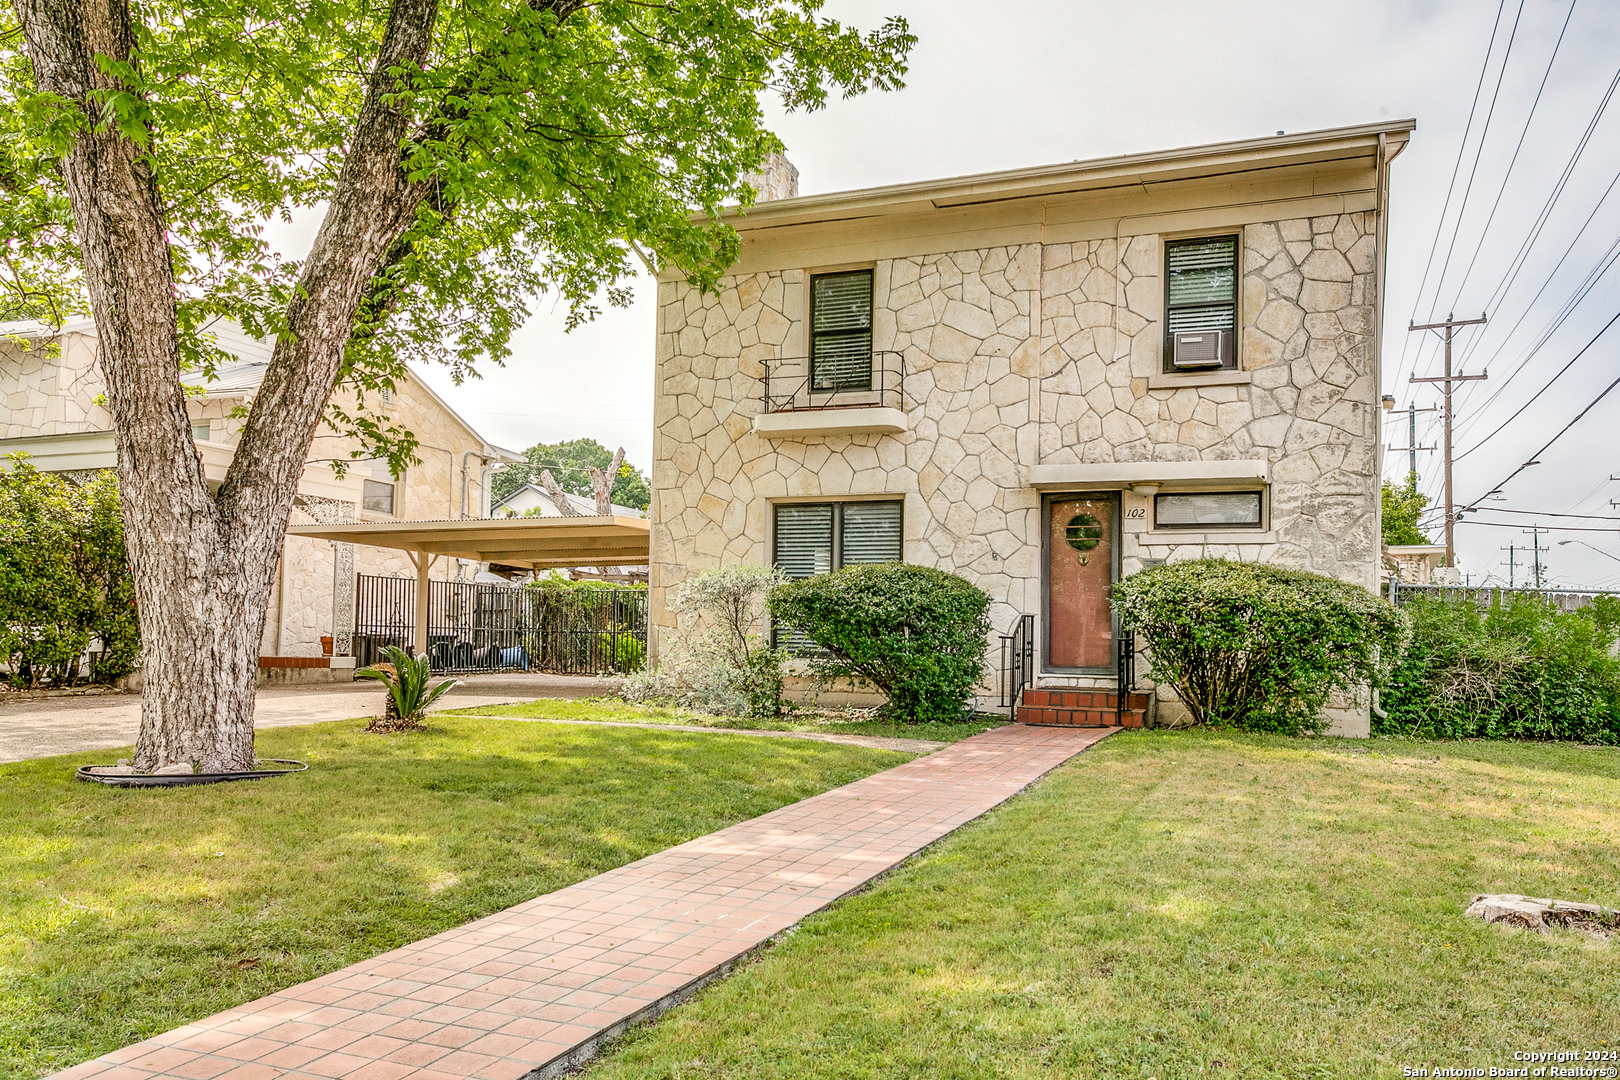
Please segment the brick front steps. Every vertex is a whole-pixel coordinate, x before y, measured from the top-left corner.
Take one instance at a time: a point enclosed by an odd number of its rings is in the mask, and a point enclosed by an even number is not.
[[[1128,728],[1142,728],[1145,724],[1149,699],[1147,694],[1129,693],[1122,718],[1117,711],[1117,695],[1113,690],[1090,689],[1025,689],[1017,711],[1017,722],[1028,725],[1070,727],[1111,727],[1122,726]]]

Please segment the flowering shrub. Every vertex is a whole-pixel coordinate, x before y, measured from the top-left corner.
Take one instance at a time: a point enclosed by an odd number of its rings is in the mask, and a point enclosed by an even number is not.
[[[1406,645],[1407,621],[1401,612],[1362,587],[1318,575],[1269,565],[1210,559],[1166,564],[1128,577],[1116,585],[1116,604],[1122,624],[1148,638],[1152,677],[1175,688],[1197,723],[1290,734],[1314,734],[1322,730],[1321,708],[1334,690],[1354,694],[1379,681]]]

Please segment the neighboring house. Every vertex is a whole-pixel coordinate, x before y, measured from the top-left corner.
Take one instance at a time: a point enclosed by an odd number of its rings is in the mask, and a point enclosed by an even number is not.
[[[384,461],[350,458],[360,442],[324,426],[316,432],[289,524],[488,517],[488,474],[492,465],[523,462],[522,456],[489,443],[418,379],[411,378],[381,400],[383,411],[418,437],[421,463],[395,478]],[[103,390],[94,323],[85,319],[69,322],[54,334],[34,323],[0,324],[0,401],[8,407],[0,422],[0,455],[25,452],[37,468],[71,474],[116,467],[117,456],[110,415],[99,401]],[[353,626],[356,573],[414,578],[409,556],[396,550],[294,536],[286,538],[261,640],[261,666],[274,670],[274,658],[320,658],[329,645],[338,656],[347,656]],[[186,402],[194,439],[209,481],[223,481],[244,423],[237,415],[251,404],[270,358],[269,346],[225,325],[212,329],[219,347],[241,362],[219,370],[211,382],[188,376],[183,381],[201,391]],[[473,579],[479,564],[440,559],[431,576],[441,579]]]
[[[490,517],[510,516],[515,517],[531,516],[558,517],[564,516],[550,494],[537,484],[527,483],[507,496],[493,503]],[[648,566],[634,566],[584,567],[570,568],[567,575],[574,580],[591,580],[626,584],[645,583],[649,575]],[[596,515],[595,498],[564,492],[579,515]],[[610,504],[612,516],[624,518],[645,518],[648,514],[643,510],[618,504]]]
[[[1386,564],[1385,578],[1392,576],[1401,583],[1409,585],[1452,584],[1460,583],[1460,573],[1443,566],[1446,550],[1444,544],[1424,545],[1384,545],[1382,549]],[[1449,575],[1443,571],[1452,570]]]
[[[727,218],[741,236],[740,258],[714,294],[702,294],[672,271],[659,282],[651,566],[653,649],[674,625],[668,591],[691,572],[729,562],[775,563],[797,577],[857,562],[901,559],[962,574],[990,593],[995,636],[1032,628],[1035,686],[1113,691],[1119,640],[1109,601],[1113,581],[1164,560],[1214,556],[1292,565],[1376,589],[1379,569],[1379,344],[1388,165],[1416,126],[1409,120],[756,204]],[[1339,731],[1366,734],[1365,706],[1335,715]],[[999,641],[988,641],[986,694],[993,692]],[[1166,697],[1161,719],[1181,709]]]
[[[562,516],[563,512],[548,493],[537,484],[527,483],[510,494],[492,503],[490,516]],[[576,512],[585,515],[596,515],[596,505],[593,498],[565,492]],[[644,510],[610,503],[612,514],[617,517],[638,518],[647,516]]]

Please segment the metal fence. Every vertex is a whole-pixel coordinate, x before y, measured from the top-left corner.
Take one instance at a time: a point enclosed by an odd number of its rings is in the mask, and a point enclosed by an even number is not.
[[[1403,605],[1418,597],[1428,597],[1458,602],[1466,600],[1482,606],[1517,596],[1542,598],[1567,613],[1581,609],[1600,597],[1620,595],[1614,591],[1546,589],[1431,585],[1413,585],[1391,580],[1389,584],[1389,598],[1395,605]]]
[[[436,672],[523,671],[594,675],[638,670],[645,664],[647,637],[647,590],[609,587],[559,589],[454,581],[430,581],[426,651]],[[416,581],[406,578],[357,575],[354,655],[361,666],[383,661],[386,646],[413,648]]]

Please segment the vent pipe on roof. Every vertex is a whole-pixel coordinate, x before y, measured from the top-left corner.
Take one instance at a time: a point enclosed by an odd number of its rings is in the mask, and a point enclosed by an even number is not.
[[[759,172],[745,174],[744,180],[758,192],[756,203],[798,197],[799,170],[781,153],[772,153],[766,157]]]

